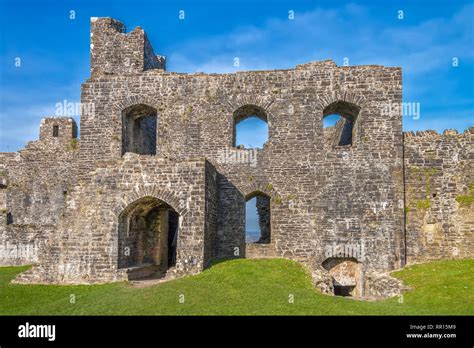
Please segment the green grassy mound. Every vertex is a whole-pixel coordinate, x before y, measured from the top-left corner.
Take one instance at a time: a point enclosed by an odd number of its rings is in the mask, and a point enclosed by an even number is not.
[[[127,283],[117,283],[85,286],[29,285],[10,284],[10,280],[29,267],[0,267],[0,315],[474,315],[474,260],[460,260],[442,261],[408,267],[393,274],[414,289],[403,294],[403,302],[398,298],[372,302],[322,295],[313,289],[309,276],[297,262],[281,259],[263,259],[259,260],[238,259],[218,263],[200,274],[143,288],[137,288]],[[71,298],[75,298],[75,303],[71,303]]]

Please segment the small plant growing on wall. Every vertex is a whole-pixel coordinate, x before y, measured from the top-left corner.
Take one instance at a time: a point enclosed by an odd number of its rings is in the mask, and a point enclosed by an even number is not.
[[[431,203],[430,199],[421,199],[423,200],[418,200],[416,203],[416,207],[419,209],[429,209],[431,205]]]
[[[74,138],[73,140],[72,138],[68,144],[68,149],[69,151],[73,151],[77,150],[78,144],[78,140]]]
[[[469,191],[468,193],[463,195],[459,195],[455,198],[458,203],[459,203],[461,207],[469,206],[473,204],[474,202],[474,183],[471,183],[469,186]]]

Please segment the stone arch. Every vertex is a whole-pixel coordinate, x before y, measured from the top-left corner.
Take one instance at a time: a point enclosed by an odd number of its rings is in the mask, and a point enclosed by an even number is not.
[[[354,91],[346,90],[343,89],[341,90],[338,89],[331,92],[325,93],[318,95],[315,106],[320,115],[327,106],[339,101],[353,104],[358,105],[361,109],[365,107],[366,103],[366,97]]]
[[[320,264],[329,274],[331,283],[329,287],[333,289],[334,295],[358,297],[362,295],[362,288],[363,284],[362,277],[362,264],[354,257],[328,257]]]
[[[135,201],[147,196],[155,198],[160,200],[166,203],[176,211],[183,218],[187,215],[188,211],[186,207],[186,202],[182,199],[178,198],[174,193],[170,191],[165,188],[158,187],[157,185],[137,185],[133,190],[125,193],[119,202],[118,201],[112,210],[115,216],[118,217],[122,212],[125,208]]]
[[[246,198],[250,196],[255,192],[259,192],[270,197],[272,199],[278,196],[278,195],[272,184],[270,182],[266,183],[264,183],[261,181],[256,181],[252,180],[247,183],[242,184],[239,189],[242,194]]]
[[[144,95],[134,95],[123,99],[112,104],[112,112],[115,117],[120,117],[123,110],[137,104],[143,104],[148,105],[158,110],[160,109],[160,103],[157,99]]]
[[[268,122],[268,118],[267,114],[263,108],[254,104],[245,104],[240,107],[235,110],[234,110],[233,114],[234,122],[237,123],[252,115],[266,122]]]
[[[227,113],[231,114],[236,110],[245,105],[253,105],[264,110],[267,115],[268,122],[272,121],[271,120],[271,116],[273,111],[274,105],[275,100],[271,97],[267,96],[255,95],[245,95],[239,94],[228,100],[226,105],[225,105]]]

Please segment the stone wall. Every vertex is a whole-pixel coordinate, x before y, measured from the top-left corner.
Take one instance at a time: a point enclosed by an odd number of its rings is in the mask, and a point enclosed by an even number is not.
[[[434,131],[412,132],[405,133],[404,141],[405,157],[406,231],[408,261],[412,263],[436,259],[455,258],[465,258],[474,256],[474,211],[473,207],[474,195],[474,126],[460,134],[454,130],[447,130],[443,134],[439,134]],[[462,196],[468,198],[463,201]]]
[[[54,233],[50,235],[45,248],[40,257],[40,265],[23,274],[17,280],[21,282],[73,283],[88,283],[127,279],[127,271],[118,269],[119,242],[118,238],[119,218],[123,211],[133,203],[145,197],[153,197],[167,204],[180,215],[176,266],[172,272],[176,274],[194,273],[202,270],[204,265],[204,243],[206,210],[205,197],[206,193],[205,160],[193,160],[178,162],[152,156],[142,156],[127,154],[122,159],[101,162],[92,173],[78,184],[68,198],[65,212]]]
[[[7,204],[6,208],[11,215],[11,222],[17,224],[31,224],[38,225],[55,223],[62,211],[67,194],[74,182],[76,171],[76,156],[78,152],[78,142],[73,131],[76,127],[73,118],[43,118],[40,128],[40,139],[29,143],[25,148],[12,156],[8,154],[0,154],[0,165],[5,168],[3,172],[7,181],[6,188]],[[53,134],[53,125],[58,126],[59,135],[55,138]]]
[[[39,262],[42,251],[49,235],[54,231],[55,227],[54,225],[47,225],[17,224],[6,225],[0,226],[0,266],[15,266],[35,264]]]
[[[376,66],[338,67],[331,61],[309,63],[289,70],[241,72],[234,74],[177,74],[157,69],[137,71],[132,75],[123,72],[94,74],[82,87],[82,102],[95,105],[94,113],[81,116],[82,135],[80,161],[81,175],[93,169],[96,161],[121,158],[122,154],[122,111],[134,105],[145,104],[157,110],[157,156],[182,160],[193,157],[206,157],[218,171],[219,208],[216,238],[216,257],[230,257],[245,256],[245,233],[244,229],[245,197],[258,190],[271,196],[271,219],[272,239],[267,248],[276,250],[279,256],[323,263],[325,245],[336,242],[362,244],[369,255],[366,267],[388,270],[401,267],[404,257],[403,218],[402,143],[401,114],[382,115],[383,104],[401,102],[401,69]],[[256,152],[256,161],[222,160],[225,154],[233,151],[234,125],[250,109],[269,122],[269,138],[265,148]],[[355,105],[358,114],[353,116],[352,145],[341,146],[323,141],[322,119],[329,111],[349,112],[345,105]],[[113,47],[107,47],[107,54],[122,57],[122,49],[119,45],[114,54]],[[92,31],[97,40],[113,41],[116,35],[96,37],[93,26]],[[97,19],[94,25],[107,25],[107,20]],[[241,149],[249,155],[240,158],[251,158],[250,149]],[[102,47],[106,44],[98,42],[94,47]]]
[[[75,182],[76,168],[76,156],[78,152],[77,129],[76,123],[72,118],[64,117],[46,117],[41,122],[39,140],[30,142],[24,149],[16,153],[0,153],[0,252],[0,265],[11,265],[30,264],[38,261],[38,252],[59,219],[64,209],[66,199]]]
[[[165,64],[164,57],[157,57],[154,52],[143,29],[137,27],[132,31],[126,34],[126,29],[123,23],[111,18],[99,18],[93,17],[91,20],[91,43],[90,47],[91,55],[91,75],[102,74],[131,74],[150,69],[163,69]]]
[[[468,208],[455,206],[456,196],[462,194],[472,182],[469,167],[472,163],[471,134],[434,136],[435,140],[425,141],[426,136],[405,135],[404,145],[401,111],[385,113],[387,105],[400,105],[402,95],[401,68],[374,66],[339,67],[332,61],[312,62],[287,70],[249,71],[230,74],[183,74],[164,71],[164,57],[156,56],[142,29],[138,27],[126,35],[124,24],[110,18],[94,18],[91,22],[91,76],[81,87],[81,104],[92,106],[81,111],[81,146],[74,139],[74,126],[67,121],[55,137],[53,120],[43,123],[40,140],[16,154],[0,154],[0,164],[6,172],[0,186],[0,204],[5,205],[5,222],[54,224],[55,230],[44,235],[46,248],[39,255],[40,265],[20,277],[19,281],[84,283],[126,279],[127,272],[118,268],[118,221],[123,210],[136,200],[148,195],[164,202],[180,214],[176,266],[167,271],[175,275],[198,272],[214,258],[231,257],[284,257],[303,262],[324,280],[314,282],[330,289],[330,274],[321,265],[330,258],[352,259],[363,277],[357,285],[357,293],[370,294],[369,285],[381,291],[386,281],[377,282],[378,275],[404,266],[408,254],[409,260],[472,255],[472,216]],[[271,236],[268,244],[245,245],[245,198],[258,194],[268,195]],[[235,148],[235,123],[253,115],[267,122],[269,137],[263,149]],[[427,192],[416,189],[420,185],[412,167],[440,170]],[[134,138],[135,121],[144,116],[143,109],[156,120],[156,134],[147,122],[139,141]],[[343,117],[334,127],[323,129],[323,118],[335,112]],[[424,211],[426,195],[435,193],[434,186],[438,191],[436,200]],[[441,248],[426,246],[423,237],[428,234]],[[356,254],[334,253],[337,248],[357,250]],[[439,238],[440,230],[449,232],[448,237]],[[143,150],[147,155],[134,153]]]

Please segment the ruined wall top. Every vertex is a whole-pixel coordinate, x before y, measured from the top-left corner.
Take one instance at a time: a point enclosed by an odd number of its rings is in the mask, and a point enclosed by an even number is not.
[[[404,136],[405,140],[412,141],[423,141],[429,139],[439,139],[445,137],[454,137],[452,136],[461,137],[469,137],[474,135],[474,127],[472,126],[460,133],[455,129],[447,129],[442,132],[444,133],[439,133],[434,130],[415,131],[410,131],[404,132]]]
[[[39,136],[39,140],[44,141],[51,141],[55,140],[60,141],[69,141],[74,138],[77,138],[77,125],[75,121],[72,117],[45,117],[41,120]]]
[[[114,74],[131,74],[151,69],[165,69],[165,57],[155,55],[152,47],[143,29],[138,27],[126,34],[126,28],[123,23],[109,17],[103,18],[91,17],[91,76]]]
[[[165,71],[166,62],[164,56],[156,55],[150,43],[144,30],[139,26],[127,33],[124,23],[115,19],[108,17],[91,17],[91,77],[99,77],[109,75],[132,75],[147,71],[162,73]],[[284,69],[253,71],[237,71],[236,74],[259,74],[277,71],[320,70],[336,68],[346,70],[401,69],[400,67],[388,67],[377,65],[353,66],[338,66],[333,60],[325,60],[323,61],[315,61],[298,65],[294,68],[290,69]],[[170,75],[210,76],[213,75],[229,75],[227,74],[207,74],[200,72],[190,74],[171,72]]]

